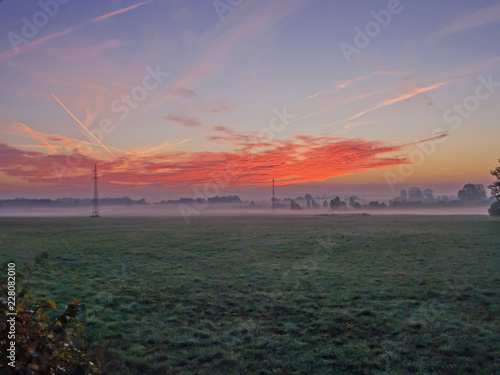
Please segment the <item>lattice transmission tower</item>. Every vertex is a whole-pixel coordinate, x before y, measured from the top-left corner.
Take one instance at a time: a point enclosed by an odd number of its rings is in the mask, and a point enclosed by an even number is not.
[[[100,215],[99,208],[98,187],[98,182],[99,180],[97,176],[97,166],[95,163],[92,180],[94,183],[94,192],[93,196],[92,213],[91,217],[99,217]]]
[[[275,181],[273,177],[272,184],[272,209],[274,212],[275,208]]]

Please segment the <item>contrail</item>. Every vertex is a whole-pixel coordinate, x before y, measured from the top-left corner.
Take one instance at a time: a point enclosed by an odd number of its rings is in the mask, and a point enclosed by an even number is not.
[[[88,130],[89,129],[75,117],[54,94],[52,94],[53,98],[73,117],[95,140],[114,158],[115,158],[115,156],[99,139],[95,137],[93,133]]]
[[[123,13],[141,6],[152,2],[153,0],[149,0],[142,2],[116,11],[94,18],[91,22],[98,22],[102,20],[106,19],[115,15]]]

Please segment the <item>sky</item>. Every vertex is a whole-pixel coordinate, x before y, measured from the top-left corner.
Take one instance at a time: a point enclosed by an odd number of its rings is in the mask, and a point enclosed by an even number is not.
[[[433,189],[437,195],[454,194],[466,183],[491,184],[490,170],[498,164],[500,131],[500,1],[484,0],[402,1],[278,0],[146,0],[108,0],[89,2],[68,0],[0,1],[0,199],[23,198],[91,197],[93,166],[97,163],[101,196],[127,196],[155,201],[175,198],[238,194],[243,199],[268,199],[274,178],[278,199],[310,193],[314,196],[354,194],[388,199],[413,186]]]

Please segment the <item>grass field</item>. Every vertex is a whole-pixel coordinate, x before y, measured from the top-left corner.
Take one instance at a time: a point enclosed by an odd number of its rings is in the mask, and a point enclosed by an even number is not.
[[[189,226],[180,218],[0,218],[0,259],[21,265],[39,263],[30,281],[35,298],[55,300],[61,308],[73,297],[83,299],[87,310],[84,321],[89,339],[100,348],[108,347],[106,357],[106,374],[486,374],[500,374],[500,221],[484,216],[328,216],[280,217],[251,216],[247,217],[195,217]]]

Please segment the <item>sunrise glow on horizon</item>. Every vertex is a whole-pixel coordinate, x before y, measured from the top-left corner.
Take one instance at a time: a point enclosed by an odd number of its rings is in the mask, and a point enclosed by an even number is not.
[[[347,2],[315,0],[165,1],[110,0],[88,4],[72,0],[44,0],[29,3],[6,0],[0,3],[0,82],[0,199],[23,197],[88,197],[91,193],[91,173],[95,162],[99,166],[102,194],[156,200],[189,196],[192,190],[214,185],[221,196],[235,194],[252,199],[268,191],[273,177],[284,195],[362,192],[388,198],[411,186],[430,187],[443,194],[454,194],[465,182],[488,184],[500,156],[499,100],[500,96],[500,3],[496,1],[445,1],[437,3],[403,0]]]

